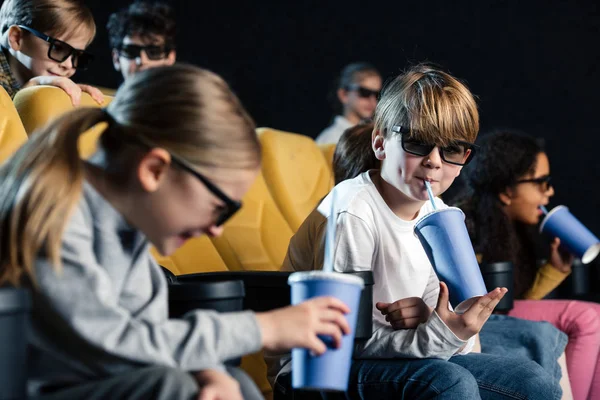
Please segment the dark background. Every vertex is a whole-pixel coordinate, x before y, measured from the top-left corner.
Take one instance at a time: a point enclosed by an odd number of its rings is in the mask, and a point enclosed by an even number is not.
[[[600,14],[595,1],[482,1],[464,2],[441,0],[414,2],[291,1],[234,3],[225,1],[180,0],[170,1],[178,17],[178,59],[208,68],[224,76],[236,91],[259,125],[315,136],[328,124],[332,116],[326,97],[335,76],[346,63],[363,60],[374,63],[385,77],[390,77],[412,63],[423,61],[434,62],[466,81],[479,100],[483,133],[497,127],[517,128],[546,139],[556,194],[550,205],[565,204],[595,232],[600,235],[600,215],[598,208],[600,165],[598,158],[600,139],[598,123],[600,82],[597,65],[600,39]],[[90,50],[98,56],[95,65],[75,79],[109,87],[117,87],[121,76],[112,70],[105,27],[108,15],[129,3],[114,0],[88,1],[96,17],[99,32]]]

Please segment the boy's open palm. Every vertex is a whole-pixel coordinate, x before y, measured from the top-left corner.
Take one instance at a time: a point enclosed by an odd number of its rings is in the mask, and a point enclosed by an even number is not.
[[[462,314],[457,314],[449,310],[448,306],[449,298],[449,292],[445,283],[440,282],[440,292],[437,305],[435,310],[440,318],[457,337],[463,340],[467,340],[479,332],[492,313],[497,304],[507,292],[507,288],[497,288],[480,298],[474,303]]]

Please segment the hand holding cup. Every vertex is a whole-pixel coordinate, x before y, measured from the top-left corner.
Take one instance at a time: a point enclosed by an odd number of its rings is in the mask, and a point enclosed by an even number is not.
[[[334,347],[340,347],[343,335],[350,333],[350,327],[344,315],[350,311],[347,305],[337,298],[324,296],[310,299],[299,304],[272,311],[256,314],[262,331],[263,345],[266,350],[276,352],[284,351],[294,348],[305,348],[316,354],[322,354],[328,349],[318,335],[324,335],[331,337]]]
[[[551,244],[550,263],[553,267],[564,273],[568,273],[571,272],[571,268],[574,260],[574,256],[561,248],[560,247],[561,242],[559,238],[554,238]]]

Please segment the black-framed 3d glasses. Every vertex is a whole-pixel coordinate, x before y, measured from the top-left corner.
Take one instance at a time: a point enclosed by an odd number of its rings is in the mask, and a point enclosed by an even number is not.
[[[376,100],[379,98],[380,92],[363,87],[359,85],[351,85],[346,87],[346,90],[351,91],[355,91],[358,95],[359,97],[364,98],[374,97]]]
[[[208,179],[195,169],[192,164],[181,157],[169,151],[173,163],[191,174],[203,183],[210,192],[224,203],[224,207],[222,209],[215,222],[215,226],[221,226],[233,216],[242,206],[242,202],[233,200]],[[161,147],[144,138],[139,135],[134,136],[132,135],[123,134],[119,136],[120,140],[144,146],[148,148],[159,148]],[[109,124],[113,123],[117,123],[108,111],[104,110],[109,119]]]
[[[52,60],[61,63],[71,57],[74,68],[81,70],[87,69],[94,59],[94,56],[90,53],[81,49],[76,49],[67,43],[49,36],[32,28],[22,25],[16,25],[20,28],[49,43],[48,57]]]
[[[547,192],[552,187],[551,180],[551,176],[549,175],[545,175],[537,178],[527,179],[518,180],[517,179],[516,184],[527,183],[533,183],[539,185],[540,189],[544,192]]]
[[[129,59],[134,59],[139,58],[143,50],[149,60],[161,60],[166,58],[172,49],[168,46],[164,45],[149,45],[143,46],[132,44],[122,44],[118,50],[120,56]]]
[[[450,164],[462,166],[467,165],[473,158],[478,146],[472,143],[459,140],[457,140],[447,146],[443,147],[439,147],[439,152],[442,160]],[[429,155],[436,146],[435,144],[428,144],[409,137],[410,133],[410,128],[400,125],[396,125],[391,128],[393,132],[401,134],[401,144],[404,151],[412,155],[423,156]]]
[[[214,184],[210,180],[194,169],[192,165],[185,160],[174,154],[170,153],[172,160],[182,168],[193,175],[202,182],[211,193],[224,202],[224,206],[215,223],[216,226],[221,226],[235,214],[242,206],[241,202],[232,199],[222,191]]]

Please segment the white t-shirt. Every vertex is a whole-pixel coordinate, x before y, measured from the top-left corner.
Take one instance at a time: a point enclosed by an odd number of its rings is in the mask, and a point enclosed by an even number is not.
[[[355,125],[342,116],[336,116],[333,123],[319,134],[315,140],[317,144],[326,144],[333,143],[337,144],[340,138],[346,129],[347,129]]]
[[[335,190],[335,214],[337,218],[336,243],[334,253],[334,268],[338,271],[373,271],[374,278],[373,297],[373,336],[363,347],[355,352],[355,356],[366,358],[437,358],[448,359],[464,346],[463,355],[471,350],[474,340],[464,341],[457,337],[433,311],[429,320],[415,329],[394,330],[375,307],[376,302],[392,302],[409,297],[421,297],[429,307],[436,307],[439,291],[439,282],[420,242],[414,234],[413,229],[418,219],[432,210],[431,203],[425,203],[414,221],[405,221],[395,215],[384,201],[371,179],[370,172],[366,172],[353,179],[342,182],[325,198],[292,239],[283,268],[288,270],[311,269],[321,269],[313,263],[322,260],[324,225],[322,221],[330,216],[332,194]],[[437,209],[448,207],[436,197]],[[316,234],[307,231],[315,228],[320,232]]]

